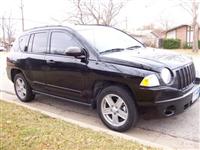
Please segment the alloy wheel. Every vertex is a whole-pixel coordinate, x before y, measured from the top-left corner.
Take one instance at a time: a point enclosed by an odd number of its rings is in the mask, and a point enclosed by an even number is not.
[[[27,96],[26,95],[27,92],[25,83],[22,78],[18,78],[16,81],[15,87],[16,85],[16,91],[18,95],[21,99],[23,99]]]
[[[124,125],[128,118],[128,109],[126,104],[123,99],[119,96],[114,94],[107,94],[103,99],[101,104],[101,108],[102,114],[104,118],[107,122],[113,126],[114,126],[118,127]]]

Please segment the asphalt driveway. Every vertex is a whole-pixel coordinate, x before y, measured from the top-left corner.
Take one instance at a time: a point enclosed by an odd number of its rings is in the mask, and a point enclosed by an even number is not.
[[[136,138],[141,139],[152,142],[157,143],[174,148],[182,149],[183,147],[186,149],[200,149],[200,98],[192,107],[183,113],[169,118],[155,119],[147,119],[142,115],[140,118],[139,122],[136,127],[123,134]],[[104,130],[108,130],[101,122],[97,115],[96,110],[93,110],[88,107],[52,98],[37,95],[35,102],[34,102],[24,104],[26,105],[46,111],[60,115],[64,117],[82,122],[91,125],[100,127]],[[21,103],[14,94],[13,85],[8,79],[6,75],[5,66],[5,54],[0,54],[0,99],[6,99],[12,101],[16,103]],[[195,65],[199,71],[200,69],[200,58],[195,57],[194,62],[195,60]]]

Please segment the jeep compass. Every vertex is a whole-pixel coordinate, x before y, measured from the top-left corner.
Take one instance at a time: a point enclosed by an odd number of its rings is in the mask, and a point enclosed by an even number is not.
[[[162,116],[171,116],[183,112],[193,104],[199,97],[200,89],[199,80],[196,76],[195,69],[193,62],[190,58],[163,50],[148,48],[132,37],[120,30],[108,26],[86,25],[71,26],[73,27],[57,26],[50,26],[34,28],[26,31],[17,38],[7,59],[7,74],[9,78],[14,84],[14,88],[17,96],[21,101],[26,102],[33,100],[36,94],[41,94],[97,108],[97,111],[103,123],[110,129],[122,132],[136,125],[140,109],[150,108]]]

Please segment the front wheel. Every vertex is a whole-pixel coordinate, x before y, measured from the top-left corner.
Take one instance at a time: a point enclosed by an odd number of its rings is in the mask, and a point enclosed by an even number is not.
[[[136,124],[138,116],[137,110],[133,99],[129,92],[124,88],[117,86],[110,86],[102,90],[97,99],[97,106],[99,115],[104,124],[109,128],[113,130],[121,132],[124,131],[128,130],[131,127]]]
[[[16,74],[14,78],[14,86],[15,92],[18,98],[23,102],[27,102],[32,100],[33,98],[34,100],[34,96],[36,95],[34,95],[30,86],[23,75],[20,73],[18,74]]]

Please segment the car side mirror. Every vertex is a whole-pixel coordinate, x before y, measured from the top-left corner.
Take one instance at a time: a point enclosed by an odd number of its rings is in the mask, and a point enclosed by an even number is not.
[[[70,56],[78,57],[83,56],[85,55],[84,50],[78,47],[71,47],[67,48],[67,50],[65,51],[65,55]]]

